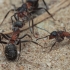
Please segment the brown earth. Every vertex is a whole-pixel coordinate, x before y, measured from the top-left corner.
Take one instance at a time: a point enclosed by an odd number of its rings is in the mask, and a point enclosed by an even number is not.
[[[1,46],[0,49],[0,70],[70,70],[70,54],[69,56],[70,50],[70,42],[69,44],[68,39],[65,38],[65,40],[63,42],[55,44],[57,45],[55,46],[54,46],[51,52],[49,52],[50,48],[55,41],[56,40],[50,40],[46,38],[46,39],[41,40],[37,41],[37,42],[43,46],[43,47],[36,45],[32,43],[24,43],[23,42],[22,47],[21,55],[18,61],[17,59],[14,61],[8,61],[5,56],[4,54],[4,50],[2,45],[0,45]],[[57,20],[59,20],[60,22],[60,23],[57,21],[57,23],[54,22],[51,18],[42,22],[41,23],[36,26],[38,26],[47,30],[50,32],[54,31],[55,30],[63,30],[64,26],[69,33],[70,31],[70,20],[69,22],[70,16],[70,6],[68,6],[66,7],[63,9],[62,9],[55,14],[54,17]],[[0,13],[1,13],[0,16],[0,22],[1,22],[4,16],[10,8],[12,8],[10,4],[9,0],[7,0],[2,3],[4,4],[0,4],[0,10],[1,8]],[[10,29],[11,27],[9,23],[10,21],[10,15],[5,21],[0,28],[0,30],[4,30],[5,31]],[[55,2],[57,5],[61,0],[45,0],[49,8],[53,7]],[[48,33],[42,30],[35,28],[35,33],[38,33],[39,34],[38,37],[42,37],[48,35]],[[18,0],[15,0],[15,3],[14,0],[11,1],[15,4],[17,5],[15,6],[20,6],[22,4],[21,1],[22,0],[16,1]],[[31,35],[34,41],[36,40],[31,34],[29,30],[22,32],[23,35],[27,33]],[[24,38],[27,40],[30,38]],[[41,4],[40,4],[41,6],[43,5]]]

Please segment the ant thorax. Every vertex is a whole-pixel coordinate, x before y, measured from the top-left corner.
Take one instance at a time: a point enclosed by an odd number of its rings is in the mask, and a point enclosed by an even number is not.
[[[64,38],[62,34],[63,34],[63,31],[59,31],[58,30],[57,35],[55,38],[57,42],[60,42],[64,40]]]
[[[55,38],[57,42],[60,42],[64,40],[64,37],[57,36],[56,38]]]

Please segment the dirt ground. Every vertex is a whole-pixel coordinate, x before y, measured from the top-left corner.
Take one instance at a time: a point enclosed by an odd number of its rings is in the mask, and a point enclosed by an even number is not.
[[[49,52],[50,49],[52,45],[55,41],[54,39],[52,40],[48,40],[50,39],[46,38],[38,41],[37,42],[43,46],[43,47],[36,45],[32,43],[23,43],[22,46],[21,56],[20,56],[19,60],[17,59],[14,61],[8,61],[5,56],[4,54],[4,50],[2,45],[0,45],[1,46],[0,49],[0,70],[70,70],[70,54],[69,56],[70,52],[70,44],[68,40],[69,39],[64,38],[66,39],[62,42],[61,43],[57,43],[53,48],[52,51]],[[60,22],[60,23],[57,21],[57,23],[54,22],[51,18],[42,22],[41,23],[36,26],[38,26],[47,30],[50,32],[58,30],[64,30],[64,26],[67,32],[70,32],[70,20],[69,22],[70,18],[70,6],[68,6],[66,7],[63,9],[62,9],[55,14],[54,17],[57,20],[59,20]],[[10,5],[10,1],[8,0],[2,1],[4,0],[0,1],[0,22],[1,22],[4,16],[10,8],[14,8]],[[5,21],[0,28],[1,32],[2,30],[6,31],[10,29],[11,27],[10,23],[9,25],[10,19],[10,17],[8,17]],[[43,30],[42,30],[35,28],[35,32],[39,34],[38,37],[42,37],[48,35],[49,33]],[[51,8],[56,2],[56,4],[60,2],[62,0],[45,0],[49,8]],[[14,0],[11,1],[15,4],[16,4],[17,7],[21,5],[22,4],[21,0],[17,1],[19,0],[15,0],[15,3]],[[34,41],[36,41],[36,40],[31,34],[29,30],[22,32],[22,35],[27,34],[27,33],[31,35]],[[24,39],[29,40],[28,36],[27,38]],[[40,1],[41,3],[43,2],[41,1]],[[43,5],[41,4],[40,4],[41,6]]]

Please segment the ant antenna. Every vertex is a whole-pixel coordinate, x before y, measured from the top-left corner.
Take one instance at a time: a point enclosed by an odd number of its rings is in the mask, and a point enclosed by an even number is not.
[[[48,30],[41,28],[37,26],[35,26],[35,27],[45,31],[49,33],[50,35],[50,32]]]
[[[12,0],[10,0],[10,4],[14,7],[14,10],[16,10],[16,8],[15,4],[12,3]]]
[[[36,39],[36,41],[40,39],[42,39],[48,37],[49,35],[46,36],[41,38]]]

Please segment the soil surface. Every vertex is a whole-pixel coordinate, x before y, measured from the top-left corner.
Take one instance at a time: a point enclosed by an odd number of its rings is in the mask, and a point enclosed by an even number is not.
[[[34,41],[38,42],[39,44],[43,46],[43,47],[40,46],[32,43],[30,42],[26,43],[22,43],[22,47],[21,56],[20,56],[18,61],[18,57],[15,61],[8,61],[5,56],[4,53],[4,49],[6,45],[4,45],[0,44],[0,70],[70,70],[70,43],[68,42],[70,42],[66,37],[61,43],[57,43],[49,53],[49,51],[51,47],[55,41],[55,39],[50,40],[47,38],[46,38],[36,41],[36,37],[35,39],[30,32],[30,30],[28,30],[23,32],[22,31],[21,36],[27,34],[31,35]],[[54,17],[57,21],[57,23],[54,22],[51,18],[42,22],[39,24],[37,26],[47,30],[51,33],[52,31],[63,30],[64,30],[64,26],[67,32],[70,32],[70,6],[69,6],[65,7],[65,8],[58,11],[54,16]],[[7,12],[8,11],[12,8],[13,8],[10,4],[10,0],[4,0],[6,1],[1,0],[3,1],[0,0],[0,23],[1,23],[4,17]],[[0,30],[1,30],[0,32],[9,30],[11,29],[11,24],[10,17],[13,13],[13,12],[10,14],[9,15],[2,25],[0,26]],[[37,35],[38,39],[39,37],[43,37],[49,34],[49,33],[43,30],[41,30],[35,27],[35,34]],[[53,4],[57,4],[62,1],[60,0],[45,0],[49,9],[55,5]],[[12,0],[12,4],[13,2],[17,7],[21,6],[22,3],[21,0]],[[42,2],[42,0],[40,0],[40,6],[44,6]],[[29,40],[31,39],[27,37],[22,40]],[[18,47],[20,46],[17,46],[17,50],[19,50]],[[59,19],[60,23],[58,21]]]

